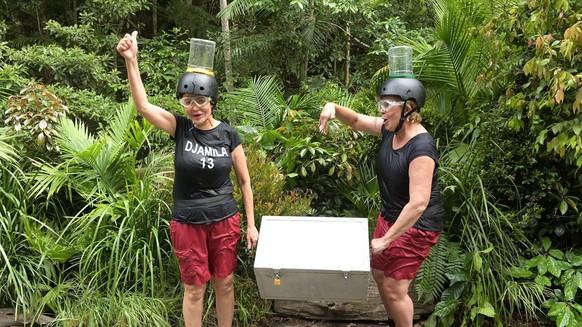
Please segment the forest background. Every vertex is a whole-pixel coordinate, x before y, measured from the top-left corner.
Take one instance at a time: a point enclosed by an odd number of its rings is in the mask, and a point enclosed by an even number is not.
[[[422,0],[391,1],[371,0],[236,0],[231,2],[200,0],[0,0],[0,307],[13,307],[33,320],[44,314],[55,317],[54,326],[181,326],[181,286],[168,235],[172,177],[172,141],[137,115],[130,100],[124,64],[114,49],[122,34],[139,30],[140,66],[151,101],[174,112],[182,111],[175,97],[176,82],[186,69],[190,37],[216,40],[215,73],[221,85],[216,117],[237,127],[244,139],[255,196],[257,224],[263,215],[368,216],[373,227],[379,207],[379,194],[374,172],[374,154],[379,141],[334,122],[329,135],[318,134],[317,121],[323,103],[334,100],[364,114],[376,115],[375,88],[388,76],[388,48],[406,44],[414,49],[414,71],[427,88],[428,100],[422,111],[423,122],[438,142],[440,155],[439,178],[446,209],[446,229],[419,273],[416,289],[423,299],[437,304],[425,326],[506,326],[514,320],[551,322],[558,326],[582,326],[581,180],[582,2],[570,0]],[[253,253],[240,249],[236,279],[236,325],[253,326],[270,313],[270,301],[260,299],[253,276]],[[208,325],[215,324],[212,290],[207,291],[205,320]]]

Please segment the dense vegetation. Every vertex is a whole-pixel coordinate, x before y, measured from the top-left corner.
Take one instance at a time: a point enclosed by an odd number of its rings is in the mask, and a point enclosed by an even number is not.
[[[571,0],[410,0],[394,2],[374,0],[235,0],[223,9],[216,1],[152,0],[52,0],[1,1],[0,17],[0,306],[14,307],[34,320],[42,313],[53,316],[57,326],[173,326],[182,324],[179,272],[169,244],[168,225],[172,179],[172,141],[136,115],[129,95],[123,62],[114,49],[119,38],[128,31],[139,30],[140,66],[151,101],[172,111],[181,111],[174,95],[176,81],[186,68],[189,37],[207,38],[217,41],[215,71],[222,87],[216,116],[236,126],[244,137],[255,196],[257,221],[263,215],[368,216],[372,227],[380,200],[374,174],[374,154],[377,140],[335,123],[329,136],[317,133],[317,119],[324,101],[337,101],[363,113],[376,114],[375,89],[387,76],[387,52],[390,46],[404,44],[414,48],[415,71],[428,88],[429,97],[422,120],[438,141],[440,153],[440,183],[446,207],[446,231],[419,274],[417,292],[437,305],[426,326],[457,326],[508,325],[512,320],[553,322],[557,326],[582,326],[581,176],[582,158],[582,2]],[[236,283],[236,323],[242,326],[254,325],[269,312],[270,303],[259,298],[252,270],[253,254],[240,249]],[[205,321],[214,324],[212,290],[208,291]]]

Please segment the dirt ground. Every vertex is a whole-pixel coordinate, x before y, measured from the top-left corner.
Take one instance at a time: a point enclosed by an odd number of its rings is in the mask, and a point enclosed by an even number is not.
[[[259,323],[257,327],[392,327],[394,326],[392,322],[362,321],[325,321],[308,319],[304,319],[292,317],[286,317],[272,316]],[[555,326],[555,324],[536,322],[531,322],[527,323],[523,322],[513,322],[508,327],[548,327]],[[424,327],[424,321],[416,321],[412,327]]]
[[[363,321],[326,321],[307,319],[303,319],[291,317],[281,317],[273,316],[259,323],[258,327],[389,327],[394,326],[387,322],[379,322],[373,321],[369,322]],[[421,327],[423,326],[422,322],[414,324],[414,327]]]

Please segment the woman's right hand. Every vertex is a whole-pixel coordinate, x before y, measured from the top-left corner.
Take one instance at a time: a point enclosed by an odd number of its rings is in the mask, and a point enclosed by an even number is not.
[[[138,51],[137,42],[137,37],[138,31],[133,31],[131,35],[126,33],[123,38],[119,42],[116,48],[117,50],[126,60],[131,59],[136,57]]]
[[[319,125],[319,131],[324,134],[328,133],[327,132],[328,126],[328,121],[335,118],[335,103],[329,102],[324,105],[324,106],[320,114]]]

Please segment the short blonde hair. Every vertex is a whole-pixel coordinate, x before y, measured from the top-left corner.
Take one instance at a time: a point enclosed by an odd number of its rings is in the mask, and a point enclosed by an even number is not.
[[[410,123],[421,123],[422,119],[421,115],[420,115],[419,111],[416,110],[410,114],[407,118],[407,121]],[[417,106],[416,102],[412,100],[409,100],[407,103],[408,106],[409,104],[411,108],[413,108]]]

